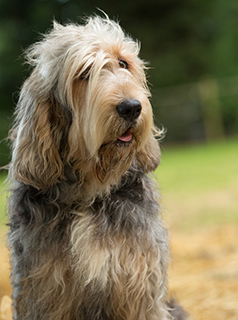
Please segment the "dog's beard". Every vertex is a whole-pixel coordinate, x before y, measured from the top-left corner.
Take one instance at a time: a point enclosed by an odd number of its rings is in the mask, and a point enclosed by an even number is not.
[[[109,143],[102,145],[98,153],[98,161],[96,165],[96,175],[99,181],[103,183],[107,182],[107,181],[112,179],[119,182],[124,173],[128,170],[135,156],[136,151],[137,147],[137,141],[133,138],[129,141],[122,141],[127,136],[123,136],[121,141],[119,138],[117,141]]]

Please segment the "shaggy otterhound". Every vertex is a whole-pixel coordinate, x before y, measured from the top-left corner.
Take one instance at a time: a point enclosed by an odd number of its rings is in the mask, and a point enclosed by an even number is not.
[[[10,167],[10,177],[13,183],[9,205],[11,229],[9,233],[9,241],[11,249],[14,319],[41,320],[157,320],[172,319],[171,313],[182,310],[177,306],[175,311],[170,311],[170,303],[166,303],[167,289],[166,276],[169,251],[167,233],[159,216],[159,207],[157,193],[150,178],[146,174],[152,171],[160,164],[160,150],[154,135],[160,133],[154,128],[152,111],[149,99],[150,94],[146,82],[143,63],[138,56],[140,46],[129,37],[125,36],[119,25],[107,18],[94,17],[88,19],[84,26],[70,24],[65,26],[55,23],[53,30],[39,42],[30,47],[27,53],[28,63],[35,68],[22,87],[16,111],[16,120],[10,134],[12,142],[12,161]]]

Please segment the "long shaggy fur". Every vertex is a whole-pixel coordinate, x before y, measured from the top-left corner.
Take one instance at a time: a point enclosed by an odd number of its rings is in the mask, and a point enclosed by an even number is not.
[[[9,234],[9,243],[11,250],[14,320],[166,320],[171,318],[167,302],[167,281],[166,277],[169,252],[167,233],[159,216],[160,212],[156,188],[146,174],[155,169],[160,162],[160,149],[153,134],[158,134],[154,126],[151,106],[149,100],[150,93],[146,83],[144,62],[138,58],[139,45],[129,37],[125,35],[118,24],[106,18],[92,17],[83,25],[61,25],[54,22],[54,28],[39,42],[30,47],[27,53],[28,62],[34,69],[22,88],[15,115],[15,122],[10,134],[12,142],[12,159],[9,176],[12,181],[12,191],[9,203],[11,227]],[[129,99],[138,99],[142,108],[139,117],[130,121],[118,115],[117,106]],[[128,143],[119,138],[129,132],[132,136]]]

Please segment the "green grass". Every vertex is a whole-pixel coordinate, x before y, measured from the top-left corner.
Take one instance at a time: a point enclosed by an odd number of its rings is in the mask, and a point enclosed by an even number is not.
[[[185,231],[208,226],[227,224],[238,224],[238,139],[231,140],[207,144],[171,147],[162,146],[162,159],[161,164],[156,172],[162,196],[162,207],[163,215],[169,227]],[[2,191],[5,187],[3,183],[6,176],[0,174],[0,185],[2,186],[0,190],[0,226],[7,222],[6,205],[7,193]]]
[[[181,190],[187,192],[194,192],[206,189],[206,190],[228,186],[234,178],[238,176],[238,164],[237,160],[238,152],[238,141],[230,141],[228,142],[222,142],[204,145],[182,147],[178,149],[166,149],[161,153],[163,153],[161,166],[157,172],[165,184],[165,186],[177,191]]]
[[[183,146],[171,148],[162,146],[162,159],[161,164],[156,172],[162,194],[164,213],[165,218],[172,227],[186,229],[190,230],[194,228],[221,224],[238,223],[238,139],[191,146]]]
[[[0,229],[4,227],[6,225],[7,221],[7,210],[6,206],[8,194],[7,191],[7,186],[4,182],[6,178],[6,174],[2,174],[1,172],[0,177]]]

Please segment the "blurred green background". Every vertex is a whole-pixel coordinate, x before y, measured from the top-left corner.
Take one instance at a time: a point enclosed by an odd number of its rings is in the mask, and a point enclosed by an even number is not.
[[[238,199],[237,195],[238,167],[237,163],[238,151],[238,0],[146,0],[117,1],[105,0],[101,1],[97,0],[0,0],[0,141],[0,166],[6,165],[10,159],[6,137],[8,131],[20,88],[30,71],[21,55],[28,46],[39,39],[40,35],[51,28],[53,19],[65,24],[70,21],[81,22],[81,18],[94,13],[102,14],[98,8],[106,12],[111,18],[118,19],[125,30],[141,42],[141,57],[150,63],[148,78],[152,93],[152,101],[156,124],[165,127],[167,132],[162,145],[162,163],[157,172],[162,187],[168,197],[176,203],[176,209],[170,208],[172,220],[170,224],[176,223],[175,215],[171,213],[178,210],[179,205],[176,201],[177,197],[188,206],[189,198],[196,208],[197,220],[191,216],[198,224],[218,220],[223,223],[228,220],[233,223],[238,221]],[[224,196],[219,199],[224,199],[230,195],[231,199],[225,210],[222,206],[216,207],[220,196],[216,194],[212,197],[214,205],[207,204],[206,199],[197,203],[195,198],[202,199],[208,194],[213,194],[218,188]],[[184,228],[182,220],[178,218],[179,227]],[[189,216],[189,209],[183,208]]]
[[[89,15],[96,12],[100,13],[97,8],[104,10],[110,17],[118,19],[125,30],[135,38],[142,42],[141,57],[150,62],[151,67],[148,71],[148,79],[151,84],[152,100],[157,126],[163,125],[168,131],[164,143],[192,142],[219,139],[237,135],[238,129],[238,0],[146,0],[117,1],[105,0],[48,0],[0,0],[0,140],[4,139],[7,135],[11,118],[22,82],[30,72],[27,66],[23,64],[22,53],[29,45],[39,39],[39,33],[43,33],[51,27],[53,18],[62,23],[70,21],[79,21],[82,16]],[[9,154],[6,140],[0,144],[0,165],[6,164],[9,160]]]
[[[195,320],[238,319],[237,302],[238,298],[237,287],[238,283],[237,270],[238,253],[237,244],[238,220],[238,31],[238,0],[117,0],[0,0],[0,166],[6,165],[10,161],[9,151],[6,139],[21,85],[30,72],[28,66],[23,64],[22,52],[31,44],[40,38],[39,34],[51,28],[53,18],[62,23],[70,21],[81,22],[80,18],[95,13],[101,14],[97,8],[103,9],[111,18],[118,19],[123,29],[141,42],[141,57],[149,62],[148,79],[152,93],[152,102],[156,123],[159,127],[164,126],[167,132],[162,144],[162,161],[156,173],[160,187],[162,211],[166,224],[172,232],[172,246],[175,269],[170,286],[175,289],[184,307],[189,310]],[[0,265],[0,274],[6,275],[0,279],[0,297],[11,292],[8,279],[9,271],[7,252],[3,245],[3,236],[7,231],[6,199],[9,193],[3,191],[8,188],[3,182],[6,176],[0,172],[0,255],[3,260]]]

